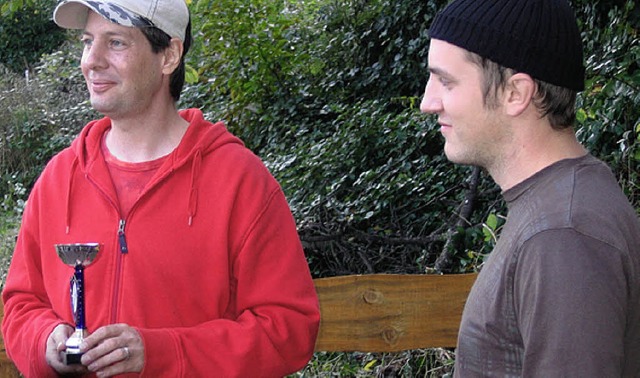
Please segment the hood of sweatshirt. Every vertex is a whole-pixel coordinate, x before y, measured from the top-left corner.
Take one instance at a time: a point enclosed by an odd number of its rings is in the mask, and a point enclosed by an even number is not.
[[[179,112],[181,117],[190,123],[188,128],[180,143],[171,155],[171,163],[173,167],[181,166],[198,154],[207,154],[226,144],[233,143],[243,144],[240,140],[228,132],[224,124],[220,122],[214,124],[205,120],[201,111],[197,109],[186,109]],[[111,120],[106,117],[99,120],[93,121],[86,125],[71,146],[76,155],[79,168],[84,172],[89,171],[91,166],[101,155],[101,145],[104,132],[111,127]]]
[[[187,211],[187,218],[190,225],[198,207],[197,200],[198,180],[202,158],[223,146],[230,144],[238,144],[243,145],[242,141],[227,130],[223,122],[212,123],[205,120],[202,112],[198,109],[187,109],[179,112],[180,116],[189,122],[189,126],[178,146],[168,157],[149,184],[150,188],[158,181],[168,176],[171,172],[188,164],[191,164],[191,175],[190,192],[184,194],[189,196],[189,207]],[[102,138],[106,130],[111,127],[111,120],[106,117],[87,124],[76,139],[71,143],[71,149],[75,155],[72,165],[67,192],[66,205],[66,222],[68,234],[71,220],[70,206],[74,180],[78,178],[74,173],[77,169],[94,182],[116,201],[111,187],[110,178],[107,179],[93,172],[106,172],[105,169],[95,166],[104,164],[101,151]]]

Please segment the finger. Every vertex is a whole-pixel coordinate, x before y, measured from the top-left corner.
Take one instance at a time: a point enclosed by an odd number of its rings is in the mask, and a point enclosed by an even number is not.
[[[86,373],[87,371],[86,367],[80,364],[68,365],[65,364],[62,357],[62,354],[65,348],[64,343],[62,343],[62,350],[58,350],[58,348],[48,348],[46,352],[46,358],[47,362],[57,373],[62,374],[73,374]]]
[[[133,340],[139,337],[138,332],[127,324],[114,324],[101,327],[83,339],[86,345],[86,349],[90,349],[103,342],[108,339],[117,338],[122,338],[125,340]],[[83,349],[81,345],[81,350]],[[119,346],[125,345],[123,344]]]
[[[82,351],[91,349],[102,343],[106,340],[113,338],[118,337],[122,331],[122,328],[115,325],[108,325],[99,328],[88,336],[84,338],[83,343],[80,348]]]
[[[109,376],[126,372],[140,372],[144,365],[144,345],[141,337],[137,330],[125,324],[117,324],[103,327],[97,330],[93,334],[86,338],[81,349],[85,351],[81,362],[91,370],[105,376]],[[91,346],[93,346],[89,349],[82,349]]]
[[[93,364],[97,361],[105,360],[109,363],[116,362],[109,355],[125,344],[119,338],[111,337],[112,338],[101,339],[97,344],[93,345],[93,343],[83,343],[80,350],[83,351],[82,363],[88,366]],[[105,364],[105,362],[100,362],[101,366]]]
[[[84,374],[88,373],[88,369],[83,365],[79,364],[65,365],[61,360],[59,363],[51,366],[57,373],[61,375],[76,374]]]
[[[61,341],[57,343],[56,350],[57,352],[61,352],[65,350],[66,350],[66,345],[64,341]]]
[[[128,347],[126,346],[122,348],[122,350],[124,354],[123,360],[127,360],[130,359],[130,352]]]
[[[88,367],[89,371],[95,372],[98,377],[108,377],[130,371],[129,361],[131,357],[131,353],[128,347],[123,347],[116,349],[97,360],[90,363]]]
[[[64,364],[61,352],[66,349],[65,341],[72,332],[74,330],[69,326],[64,324],[60,324],[52,331],[47,340],[45,354],[45,358],[48,365],[61,374],[86,372],[86,369],[82,365],[70,366]]]

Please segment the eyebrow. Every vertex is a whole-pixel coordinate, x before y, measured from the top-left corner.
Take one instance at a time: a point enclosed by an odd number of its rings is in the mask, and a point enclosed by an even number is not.
[[[107,36],[108,37],[115,37],[113,36],[120,37],[131,37],[130,33],[128,33],[117,31],[107,31],[103,33],[96,33],[98,34],[102,34]],[[95,34],[85,29],[86,30],[82,30],[81,35],[86,35],[94,37],[96,35]]]
[[[433,74],[440,76],[443,76],[451,78],[453,76],[443,69],[436,67],[428,67],[428,71]]]

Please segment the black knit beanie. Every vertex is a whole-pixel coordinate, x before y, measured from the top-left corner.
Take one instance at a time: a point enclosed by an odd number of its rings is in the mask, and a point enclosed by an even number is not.
[[[584,70],[582,42],[574,13],[566,0],[455,0],[436,16],[429,31],[430,38],[442,40],[479,55],[503,66],[527,74],[536,79],[562,87],[580,91],[584,89]]]

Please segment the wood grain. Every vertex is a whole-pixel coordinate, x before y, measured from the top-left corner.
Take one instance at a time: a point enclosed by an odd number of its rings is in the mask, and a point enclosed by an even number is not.
[[[455,347],[462,310],[471,287],[478,274],[454,275],[389,275],[385,274],[365,275],[352,275],[318,279],[314,280],[319,297],[321,312],[321,323],[315,351],[347,351],[392,352],[433,347]]]

